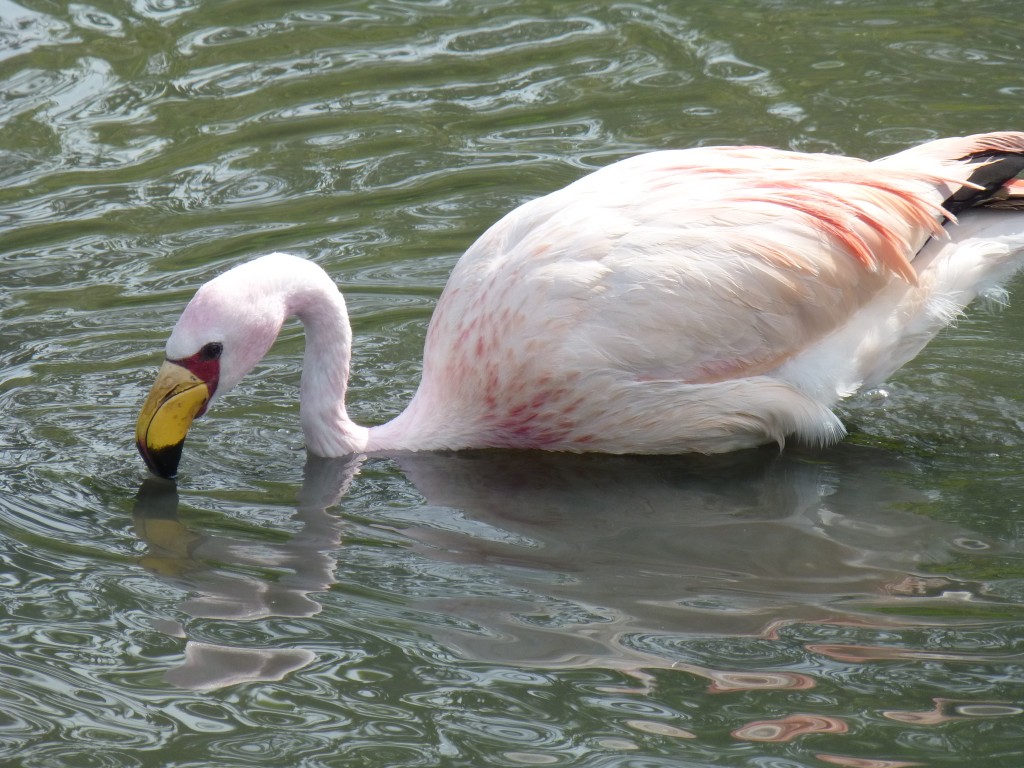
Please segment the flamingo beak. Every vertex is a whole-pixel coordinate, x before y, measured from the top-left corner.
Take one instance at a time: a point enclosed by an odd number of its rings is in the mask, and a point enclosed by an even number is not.
[[[176,474],[184,442],[189,428],[195,418],[202,414],[212,395],[211,387],[181,364],[167,360],[162,366],[138,417],[136,432],[137,447],[148,468],[156,475],[165,478],[173,478]]]

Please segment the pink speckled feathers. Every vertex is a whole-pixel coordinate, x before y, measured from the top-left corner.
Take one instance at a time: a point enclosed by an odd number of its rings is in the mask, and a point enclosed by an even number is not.
[[[713,148],[652,153],[622,161],[512,212],[483,235],[456,266],[427,333],[423,382],[410,410],[418,424],[429,424],[416,442],[448,432],[451,442],[612,452],[721,451],[781,439],[792,432],[815,442],[829,442],[843,433],[829,406],[867,383],[877,384],[918,351],[923,325],[930,335],[950,321],[949,294],[960,307],[974,295],[955,270],[921,276],[917,270],[935,260],[929,252],[915,268],[920,249],[931,240],[934,250],[948,244],[941,202],[965,182],[973,167],[951,159],[1011,146],[1024,151],[1024,134],[997,134],[942,142],[948,157],[916,149],[875,164],[842,157],[800,154],[761,148]],[[1010,213],[998,225],[1015,233],[985,267],[997,274],[1024,243],[1024,216]],[[383,444],[414,426],[402,418],[380,435]],[[913,354],[905,350],[904,328],[912,330]],[[972,265],[965,280],[973,284],[981,276]]]
[[[299,315],[309,335],[302,390],[303,423],[310,450],[331,456],[353,452],[504,447],[613,452],[720,452],[797,437],[822,444],[841,438],[844,429],[830,409],[840,398],[880,382],[913,356],[978,293],[1012,275],[1024,253],[1024,211],[1019,173],[1024,166],[1024,133],[1006,132],[934,141],[875,162],[750,147],[726,147],[657,152],[623,160],[513,211],[485,232],[456,265],[431,321],[425,345],[422,382],[408,408],[387,425],[365,429],[349,421],[344,406],[351,337],[343,300],[327,276],[311,263],[277,253],[228,272],[200,291],[168,342],[168,358],[185,357],[214,336],[224,344],[220,390],[228,389],[264,354],[287,314]]]

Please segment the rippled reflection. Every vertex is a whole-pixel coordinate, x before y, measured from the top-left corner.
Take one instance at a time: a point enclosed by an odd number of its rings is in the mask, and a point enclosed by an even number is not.
[[[923,765],[923,763],[913,761],[877,759],[818,753],[815,757],[819,760],[830,765],[844,766],[846,768],[908,768]]]
[[[913,725],[938,725],[949,721],[962,719],[1019,716],[1024,714],[1024,708],[1010,703],[965,702],[941,698],[935,698],[933,709],[921,711],[910,711],[892,710],[882,713],[889,719]]]
[[[741,740],[761,742],[785,742],[804,735],[825,733],[842,734],[850,730],[844,721],[835,718],[798,714],[777,720],[752,722],[732,732],[733,737]]]
[[[737,691],[747,691],[785,689],[796,690],[813,688],[815,684],[814,678],[809,675],[791,672],[734,672],[702,668],[696,665],[677,662],[672,665],[673,669],[687,672],[710,680],[709,692],[718,693]]]
[[[899,509],[924,500],[905,487],[892,487],[887,473],[899,465],[889,454],[841,448],[832,466],[791,453],[753,452],[747,456],[712,459],[473,454],[400,456],[395,460],[429,504],[461,510],[466,517],[410,520],[403,534],[421,544],[424,556],[466,565],[484,565],[500,574],[504,586],[499,599],[467,595],[437,605],[474,619],[487,630],[449,639],[466,652],[487,659],[515,657],[526,663],[591,663],[594,654],[611,657],[658,648],[657,627],[693,634],[775,636],[791,622],[847,622],[884,625],[900,612],[902,583],[921,566],[957,556],[964,531]],[[739,685],[739,679],[707,674],[719,686]],[[776,684],[801,686],[800,678],[781,677]],[[756,674],[745,683],[756,687]]]
[[[133,515],[136,533],[148,549],[139,561],[142,566],[191,593],[179,607],[191,617],[239,621],[272,617],[309,617],[320,613],[322,606],[314,597],[335,582],[336,551],[341,543],[341,521],[328,511],[346,491],[359,465],[359,459],[330,461],[309,457],[298,507],[293,519],[300,529],[279,544],[195,532],[178,520],[178,488],[173,482],[148,478],[138,493]],[[183,664],[167,673],[168,682],[188,688],[208,690],[244,682],[278,680],[311,662],[316,655],[307,649],[233,647],[188,640]],[[188,637],[187,627],[179,629],[172,623],[161,623],[165,630]]]
[[[731,457],[603,457],[504,452],[399,455],[394,459],[427,503],[391,513],[377,524],[401,531],[407,576],[382,587],[428,619],[423,629],[464,657],[495,663],[560,669],[604,667],[629,674],[641,687],[620,691],[634,695],[654,690],[656,669],[707,679],[709,693],[813,689],[815,676],[777,667],[776,651],[765,644],[763,665],[745,648],[742,670],[706,665],[686,638],[754,635],[776,644],[794,623],[875,627],[914,625],[920,599],[930,600],[932,612],[945,601],[962,599],[964,584],[952,595],[937,589],[928,598],[904,586],[916,569],[954,556],[977,537],[958,528],[898,509],[920,499],[904,486],[893,488],[887,474],[899,461],[885,453],[849,447],[835,451],[829,463],[795,452],[755,451]],[[279,544],[195,531],[179,521],[176,486],[150,479],[140,492],[135,512],[136,532],[148,548],[140,564],[189,593],[179,608],[190,617],[231,622],[276,617],[312,617],[324,608],[319,595],[345,578],[337,573],[345,548],[344,517],[329,508],[343,499],[364,459],[308,459],[300,504],[292,522],[299,528]],[[236,648],[189,638],[188,627],[165,626],[188,638],[185,663],[168,677],[182,686],[209,689],[253,679],[275,680],[313,660],[303,649]],[[968,655],[905,647],[873,648],[856,643],[806,643],[807,651],[845,663],[887,659],[997,662],[1001,658],[985,653]],[[742,728],[743,739],[789,740],[811,725],[785,719]]]

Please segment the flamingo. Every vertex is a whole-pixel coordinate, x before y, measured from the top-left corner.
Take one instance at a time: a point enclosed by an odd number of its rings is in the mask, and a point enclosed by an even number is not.
[[[979,293],[1001,285],[1024,259],[1024,132],[998,132],[932,141],[872,162],[839,156],[743,146],[654,151],[617,162],[514,210],[488,229],[459,259],[437,304],[426,335],[421,383],[406,409],[391,421],[369,428],[353,423],[345,409],[352,335],[344,298],[328,275],[311,261],[278,252],[238,265],[203,285],[185,308],[166,343],[166,357],[137,421],[137,445],[150,471],[173,478],[188,429],[216,398],[231,390],[267,353],[287,318],[295,316],[305,325],[306,344],[300,388],[301,420],[308,451],[326,457],[352,454],[497,447],[576,452],[639,453],[726,452],[794,438],[822,446],[841,439],[846,431],[831,409],[842,398],[879,384],[913,357]]]

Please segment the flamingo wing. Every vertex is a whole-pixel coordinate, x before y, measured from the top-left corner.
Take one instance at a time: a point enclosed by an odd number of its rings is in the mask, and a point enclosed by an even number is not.
[[[705,383],[765,373],[839,326],[895,275],[910,282],[916,278],[910,261],[927,238],[941,231],[939,204],[922,194],[936,183],[899,170],[881,171],[862,161],[753,148],[653,153],[617,163],[551,195],[523,206],[487,232],[452,273],[456,292],[441,299],[435,334],[462,339],[483,308],[515,309],[522,316],[516,334],[527,334],[531,319],[542,323],[536,335],[550,340],[561,333],[566,355],[590,354],[636,378]],[[447,342],[428,348],[427,360],[461,352]],[[492,330],[496,336],[508,317]]]

